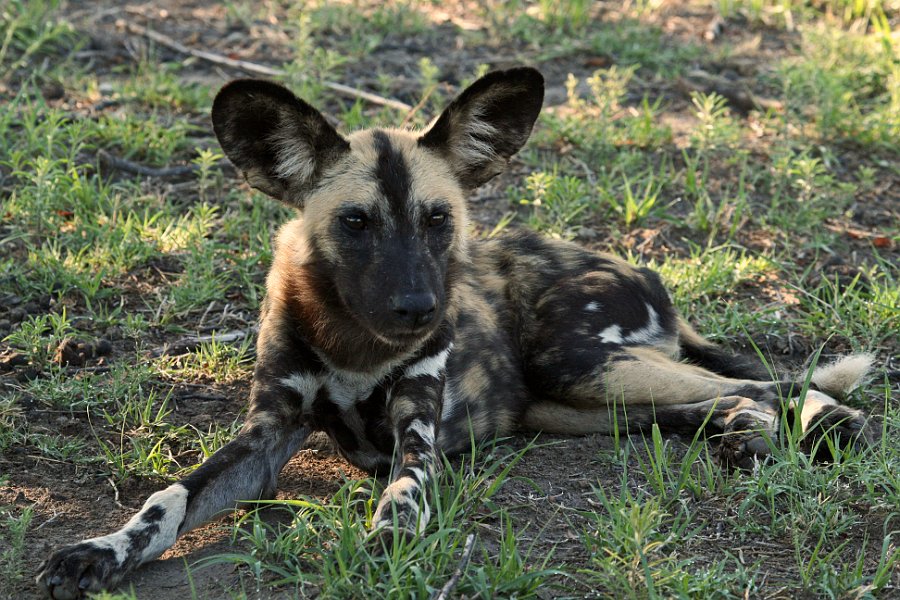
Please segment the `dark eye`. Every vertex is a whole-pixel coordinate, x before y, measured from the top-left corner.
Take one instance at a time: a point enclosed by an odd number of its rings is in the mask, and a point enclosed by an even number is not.
[[[428,220],[428,227],[438,227],[442,226],[447,222],[448,218],[447,213],[440,211],[431,214]]]
[[[367,219],[362,215],[347,215],[339,217],[343,226],[354,231],[360,231],[366,229],[367,225]]]

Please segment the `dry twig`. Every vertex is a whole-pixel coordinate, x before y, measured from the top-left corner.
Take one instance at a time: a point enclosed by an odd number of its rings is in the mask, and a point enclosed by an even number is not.
[[[429,87],[423,95],[420,101],[413,107],[409,110],[399,126],[402,129],[406,128],[409,123],[418,111],[421,110],[430,97],[437,88],[436,84]]]
[[[114,481],[112,477],[107,477],[108,482],[114,490],[114,501],[116,505],[123,509],[131,511],[135,510],[134,508],[123,505],[120,501],[120,494],[119,490]]]
[[[127,23],[126,27],[129,32],[149,38],[159,44],[179,52],[217,64],[227,66],[247,72],[272,77],[284,76],[286,71],[247,61],[234,59],[216,53],[193,49],[186,46],[168,36],[133,23]],[[323,86],[345,96],[362,99],[373,104],[391,107],[397,110],[406,112],[412,109],[408,104],[334,82],[324,81]]]
[[[438,593],[432,596],[432,600],[447,600],[461,578],[471,557],[474,545],[474,534],[469,534],[466,539],[460,562],[452,576]]]
[[[98,157],[103,164],[110,168],[138,175],[156,178],[177,178],[189,176],[200,170],[200,166],[195,164],[170,167],[163,167],[159,168],[146,166],[126,159],[115,156],[102,149],[98,151]],[[231,163],[224,160],[216,162],[214,167],[221,170],[232,169]]]
[[[152,356],[157,357],[166,355],[173,356],[185,354],[196,350],[201,344],[210,342],[229,343],[240,341],[256,332],[256,327],[252,327],[245,331],[233,331],[220,333],[216,333],[209,335],[189,336],[164,345],[152,351]]]

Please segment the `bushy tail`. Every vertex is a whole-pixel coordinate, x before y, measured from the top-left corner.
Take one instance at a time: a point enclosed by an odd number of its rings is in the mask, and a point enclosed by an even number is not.
[[[871,354],[861,353],[842,357],[830,364],[817,367],[813,372],[810,383],[817,389],[833,397],[839,398],[846,395],[861,385],[872,367],[875,357]]]
[[[715,373],[731,378],[761,381],[771,381],[771,376],[764,366],[756,359],[733,354],[704,338],[693,329],[684,319],[679,319],[679,342],[682,358]]]

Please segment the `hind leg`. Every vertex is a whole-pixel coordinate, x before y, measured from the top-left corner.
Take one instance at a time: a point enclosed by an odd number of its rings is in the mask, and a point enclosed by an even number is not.
[[[522,320],[522,344],[527,382],[535,400],[527,409],[523,421],[527,428],[570,433],[609,432],[612,425],[639,429],[655,422],[663,429],[692,432],[704,426],[724,435],[723,456],[728,462],[745,463],[747,458],[766,453],[778,429],[778,418],[785,400],[797,395],[803,386],[797,381],[771,381],[744,359],[734,359],[695,333],[683,319],[678,318],[658,277],[650,271],[619,265],[615,268],[571,276],[544,290]],[[801,410],[801,427],[807,439],[814,440],[828,425],[839,424],[838,433],[845,442],[871,438],[861,414],[841,405],[825,394],[811,392]],[[811,379],[816,387],[832,395],[849,390],[868,369],[871,358],[859,355],[817,370]],[[700,365],[677,361],[682,353]]]
[[[719,457],[727,464],[747,469],[758,458],[768,455],[781,430],[780,419],[783,407],[788,407],[790,417],[798,411],[804,450],[817,449],[816,458],[827,459],[828,443],[816,443],[826,433],[837,438],[840,446],[860,445],[877,439],[877,433],[861,412],[839,404],[832,398],[821,392],[809,391],[802,405],[797,399],[786,400],[801,390],[801,384],[790,382],[767,382],[726,378],[699,367],[678,362],[651,348],[634,347],[619,349],[607,356],[604,364],[565,382],[551,380],[553,369],[536,369],[543,377],[538,400],[528,405],[522,424],[529,429],[561,433],[582,434],[596,432],[609,433],[617,429],[628,432],[645,430],[655,423],[664,431],[692,434],[702,428],[706,434],[720,436]],[[558,358],[565,360],[565,351]]]
[[[757,460],[770,454],[779,431],[778,407],[739,396],[727,396],[688,404],[616,406],[607,408],[576,408],[553,401],[539,401],[530,405],[524,417],[523,424],[528,429],[558,433],[585,434],[598,432],[612,433],[617,430],[629,433],[648,430],[655,424],[665,431],[692,435],[701,430],[707,436],[715,436],[719,442],[716,454],[723,463],[747,469]]]
[[[764,402],[773,402],[779,400],[782,389],[785,395],[795,384],[791,382],[777,382],[727,378],[700,367],[679,362],[659,350],[649,346],[617,347],[598,350],[571,346],[551,349],[539,360],[526,365],[531,389],[539,397],[579,408],[597,408],[618,403],[630,407],[638,405],[688,405],[726,396],[738,396]],[[574,373],[569,358],[574,356],[590,365]],[[593,361],[585,360],[586,353]]]

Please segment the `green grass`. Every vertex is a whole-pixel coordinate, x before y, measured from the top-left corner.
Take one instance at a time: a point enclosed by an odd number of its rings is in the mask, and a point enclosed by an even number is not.
[[[483,449],[492,459],[478,462],[471,455],[460,464],[446,463],[444,472],[428,490],[433,516],[425,532],[412,540],[375,538],[367,532],[381,487],[373,480],[347,481],[328,502],[304,498],[263,503],[238,521],[235,536],[249,549],[244,553],[216,556],[195,566],[199,567],[224,561],[245,565],[258,582],[284,586],[301,595],[315,593],[330,598],[353,597],[361,588],[383,597],[416,598],[434,595],[455,572],[468,537],[473,539],[472,561],[455,590],[457,594],[480,594],[490,597],[533,598],[556,570],[549,567],[553,555],[536,556],[528,546],[517,543],[515,530],[501,508],[491,501],[513,466],[527,454],[528,447],[515,451],[498,447]],[[486,523],[492,523],[500,533],[495,545],[483,545],[479,532]],[[285,511],[288,515],[272,525],[272,512]]]
[[[24,561],[24,550],[25,538],[34,513],[30,507],[23,510],[13,512],[7,507],[2,507],[0,511],[0,574],[6,582],[14,582],[23,578],[27,572],[28,566]]]
[[[768,361],[796,366],[821,347],[823,355],[872,350],[881,366],[900,351],[896,203],[900,174],[900,79],[896,1],[728,0],[706,4],[635,2],[623,6],[574,0],[483,2],[472,8],[428,2],[263,4],[229,0],[215,25],[274,50],[254,57],[285,70],[284,82],[337,118],[343,130],[400,122],[421,128],[457,90],[497,63],[528,63],[543,68],[555,93],[509,177],[497,179],[486,198],[472,204],[480,232],[522,226],[625,256],[660,271],[678,308],[707,336],[735,347],[754,342]],[[174,357],[158,350],[185,335],[250,331],[260,304],[275,230],[292,212],[250,191],[216,165],[221,157],[208,125],[208,111],[221,74],[154,45],[136,46],[113,64],[90,63],[91,35],[59,2],[11,2],[0,14],[0,354],[19,353],[25,363],[0,379],[0,467],[32,461],[68,470],[62,479],[160,485],[188,473],[235,434],[242,418],[234,413],[252,375],[252,335],[237,342],[210,341]],[[246,513],[231,525],[235,550],[190,567],[197,577],[210,562],[235,563],[242,578],[234,598],[280,591],[289,596],[355,597],[362,588],[378,596],[421,598],[440,590],[456,570],[470,535],[473,555],[453,594],[470,597],[730,598],[735,597],[892,597],[900,589],[896,507],[900,504],[897,385],[882,373],[847,402],[881,416],[885,441],[870,453],[839,452],[831,464],[812,464],[787,425],[773,459],[746,473],[727,473],[714,459],[707,440],[618,436],[582,464],[571,464],[553,448],[516,440],[449,462],[431,493],[434,517],[423,536],[382,550],[366,534],[380,482],[345,480],[331,499],[302,495]],[[13,493],[0,508],[0,576],[25,587],[28,540],[51,533],[44,507],[16,501]],[[744,114],[718,91],[688,93],[678,81],[696,69],[740,77],[775,108]],[[672,32],[667,11],[725,17],[727,31],[752,30],[773,44],[765,56],[725,35],[713,44],[703,41],[702,31]],[[198,165],[195,175],[173,181],[135,176],[103,166],[100,150],[150,166]],[[52,356],[66,338],[86,342],[109,337],[115,352],[81,366],[60,366]],[[321,81],[350,83],[420,107],[412,114],[334,96]],[[215,391],[214,425],[195,417],[204,408],[184,390]],[[56,83],[66,90],[63,100],[45,92]],[[401,65],[391,58],[399,47],[409,59]],[[738,74],[748,54],[756,70]],[[539,478],[527,465],[550,465]]]

